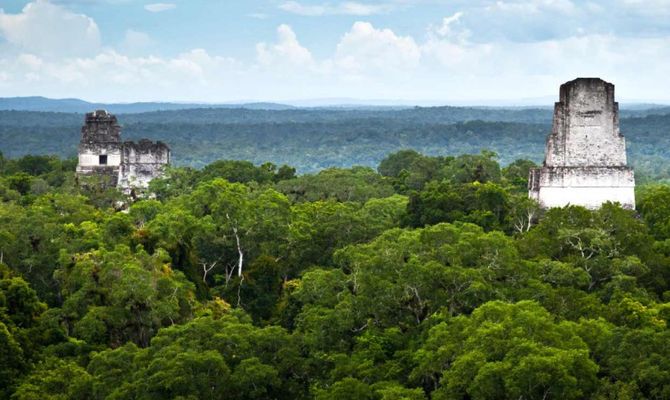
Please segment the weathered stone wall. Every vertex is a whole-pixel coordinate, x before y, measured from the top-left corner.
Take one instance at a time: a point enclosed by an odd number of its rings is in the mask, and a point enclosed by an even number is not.
[[[560,101],[555,104],[553,127],[552,132],[547,139],[544,168],[532,170],[529,177],[529,196],[539,201],[544,208],[564,206],[570,204],[596,208],[608,201],[619,202],[625,207],[634,208],[635,204],[634,191],[634,175],[632,169],[627,167],[625,140],[619,130],[618,105],[614,100],[614,85],[597,78],[580,78],[561,85]]]
[[[85,122],[81,130],[82,136],[81,145],[97,145],[103,143],[115,143],[120,144],[121,140],[120,135],[121,129],[116,117],[105,110],[98,110],[87,114],[86,113]]]
[[[93,112],[86,114],[85,123],[81,130],[82,137],[79,145],[77,173],[78,177],[91,176],[97,176],[101,177],[100,181],[106,186],[116,186],[118,179],[119,167],[121,163],[121,146],[120,133],[121,129],[117,121],[117,118],[104,110],[98,110]],[[106,156],[105,162],[101,163],[101,156]]]
[[[554,119],[552,133],[548,138],[545,162],[545,166],[625,166],[627,162],[625,148],[625,139],[619,132],[618,109],[618,103],[614,102],[614,85],[597,78],[581,78],[562,84],[560,91],[560,101],[555,104]]]
[[[540,187],[592,187],[615,186],[634,186],[634,178],[631,168],[618,166],[612,167],[590,166],[588,167],[545,167],[541,171],[539,182]]]
[[[635,201],[634,196],[634,190],[635,184],[633,171],[627,167],[547,167],[535,170],[532,175],[536,179],[534,187],[530,187],[530,195],[541,203],[544,208],[560,207],[570,204],[584,206],[588,208],[598,208],[606,201],[617,202],[629,208],[634,208]]]
[[[127,191],[137,188],[141,189],[146,188],[151,180],[162,175],[165,167],[170,161],[170,151],[168,146],[161,142],[152,142],[143,138],[140,142],[124,142],[122,148],[122,160],[119,181],[119,186]]]
[[[95,167],[82,167],[77,169],[77,180],[79,184],[85,187],[100,187],[107,188],[116,187],[118,184],[120,166],[97,166]]]
[[[563,207],[569,205],[577,205],[592,209],[600,208],[604,203],[609,202],[619,203],[625,208],[634,209],[635,205],[633,188],[617,187],[552,187],[548,188],[544,187],[538,194],[538,196],[541,206],[546,209],[556,207]]]
[[[82,130],[82,137],[79,147],[79,160],[77,168],[77,172],[80,182],[87,181],[100,183],[106,186],[117,186],[129,193],[135,189],[146,189],[151,180],[161,175],[165,167],[170,161],[170,151],[168,146],[161,142],[154,143],[149,140],[143,139],[136,143],[129,141],[121,143],[121,128],[115,116],[103,110],[88,113]]]
[[[121,149],[118,147],[102,147],[102,146],[96,149],[88,149],[79,152],[79,167],[83,170],[86,166],[92,171],[96,167],[100,167],[100,155],[107,155],[107,166],[119,166],[121,163]]]

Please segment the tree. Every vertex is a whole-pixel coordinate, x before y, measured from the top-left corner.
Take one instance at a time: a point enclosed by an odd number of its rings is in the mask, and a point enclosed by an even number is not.
[[[660,184],[662,185],[648,185],[644,186],[638,190],[637,199],[637,208],[649,227],[651,232],[657,240],[662,240],[670,238],[670,185]]]
[[[541,399],[551,398],[576,399],[588,397],[596,388],[598,366],[589,358],[589,349],[577,334],[575,325],[567,322],[556,323],[549,313],[536,303],[528,301],[511,304],[495,301],[483,305],[474,311],[470,317],[462,316],[449,319],[431,328],[428,339],[416,355],[417,367],[413,373],[414,377],[423,381],[428,390],[435,388],[431,398],[442,399],[476,398],[481,399],[506,398]]]
[[[521,240],[520,247],[527,257],[547,257],[567,262],[585,271],[589,278],[588,290],[598,289],[618,276],[630,276],[641,279],[651,271],[638,256],[651,261],[651,246],[653,242],[646,229],[635,217],[634,213],[628,210],[624,210],[618,205],[608,203],[595,212],[581,207],[572,206],[550,209],[537,226],[528,232]]]
[[[71,399],[82,400],[91,398],[90,385],[91,387],[91,378],[84,368],[72,361],[53,358],[49,358],[38,365],[34,371],[19,385],[16,391],[12,396],[12,399],[23,400],[37,400],[41,399],[58,400],[67,400]]]
[[[41,314],[48,308],[39,298],[37,294],[23,278],[19,277],[14,277],[12,273],[7,269],[5,276],[0,278],[0,321],[6,324],[13,330],[27,331],[37,325]],[[4,265],[0,264],[0,272],[4,269]],[[27,348],[25,352],[30,353]]]
[[[224,269],[224,281],[223,294],[230,294],[228,285],[234,274],[238,282],[236,299],[230,299],[236,304],[241,304],[241,285],[245,278],[245,267],[257,257],[261,255],[271,256],[278,260],[283,257],[285,246],[278,242],[282,238],[286,238],[290,219],[290,206],[286,197],[271,189],[255,192],[250,191],[245,185],[230,182],[220,179],[200,184],[188,201],[192,214],[201,220],[203,228],[195,237],[199,261],[203,269],[205,280],[207,273],[220,264]]]
[[[357,399],[364,400],[373,400],[376,398],[375,393],[369,385],[354,378],[346,378],[341,381],[337,382],[331,387],[326,390],[317,390],[315,398],[319,400]]]
[[[22,374],[27,367],[23,352],[19,344],[7,327],[1,320],[0,323],[0,395],[7,398],[16,383],[17,378]]]
[[[412,167],[414,163],[423,158],[424,156],[414,150],[408,149],[407,150],[403,150],[387,155],[380,163],[377,169],[379,173],[384,176],[398,178],[402,170],[408,170]]]
[[[496,160],[498,154],[485,150],[478,155],[470,155],[472,154],[461,155],[455,158],[447,164],[442,172],[443,176],[448,180],[455,183],[470,183],[477,182],[481,183],[492,182],[500,182],[501,176],[500,167]]]
[[[381,175],[393,178],[394,186],[397,192],[405,194],[412,190],[420,190],[424,187],[426,183],[432,180],[438,180],[444,177],[442,173],[443,168],[455,159],[452,157],[431,157],[422,155],[413,150],[402,150],[395,153],[390,154],[379,164],[378,171]]]
[[[139,349],[132,344],[94,354],[87,370],[94,379],[93,388],[99,398],[173,398],[177,397],[215,399],[223,397],[242,400],[264,397],[282,399],[305,399],[307,375],[304,367],[305,363],[295,339],[278,327],[259,328],[252,325],[250,319],[239,311],[229,311],[217,316],[205,316],[196,318],[186,323],[161,329],[147,349]]]
[[[537,164],[529,160],[523,159],[517,159],[502,169],[502,175],[507,182],[515,189],[523,193],[527,192],[528,181],[530,169],[537,167]]]
[[[495,287],[503,282],[519,280],[518,256],[510,240],[499,232],[485,233],[480,227],[470,224],[441,224],[428,228],[413,230],[392,229],[367,244],[352,245],[335,252],[335,262],[346,274],[346,285],[340,282],[343,276],[334,273],[327,276],[338,277],[336,286],[319,277],[323,272],[310,272],[303,278],[307,287],[301,285],[293,291],[293,297],[303,304],[303,312],[297,317],[299,329],[335,330],[325,342],[333,346],[333,341],[348,340],[345,329],[361,332],[368,328],[410,327],[417,326],[436,312],[443,310],[456,314],[470,311],[492,297]],[[329,299],[338,298],[336,304],[313,300],[319,297]],[[316,278],[320,285],[311,282]]]
[[[112,347],[118,347],[131,340],[141,346],[147,346],[151,338],[160,327],[185,321],[191,316],[194,298],[194,287],[179,271],[175,271],[170,268],[168,255],[162,250],[150,255],[140,248],[134,254],[128,247],[119,245],[113,250],[99,250],[79,255],[75,259],[74,263],[59,271],[56,275],[62,286],[66,299],[60,310],[62,321],[70,333],[90,343],[105,344]]]
[[[482,183],[477,182],[461,184],[455,184],[448,181],[432,182],[426,185],[425,189],[420,192],[414,192],[410,196],[407,212],[407,221],[410,226],[418,227],[445,222],[461,221],[475,223],[489,230],[496,229],[502,229],[506,227],[509,210],[509,195],[502,187],[492,182]]]
[[[128,393],[126,387],[116,393],[120,398],[130,394],[138,398],[148,399],[155,398],[174,398],[178,397],[204,399],[220,399],[226,397],[230,387],[235,382],[231,378],[230,370],[220,354],[212,349],[200,352],[186,351],[165,352],[152,358],[152,362],[142,370],[132,386],[133,390]]]
[[[254,164],[248,161],[228,160],[221,160],[211,163],[201,170],[199,181],[204,182],[218,178],[222,178],[230,182],[248,183],[253,181],[259,183],[264,183],[271,182],[274,178],[276,170],[276,165],[269,163],[264,164],[259,167],[254,166]]]
[[[154,179],[149,183],[149,192],[154,193],[159,200],[163,201],[177,196],[183,194],[190,193],[200,179],[200,172],[190,167],[176,167],[170,166],[166,168],[164,177],[160,178]]]
[[[509,220],[510,218],[510,224],[514,232],[521,234],[527,232],[532,228],[539,216],[541,209],[539,203],[533,199],[529,198],[524,192],[521,196],[514,196],[511,200]]]
[[[341,202],[353,201],[358,202],[364,202],[370,199],[387,197],[393,195],[393,188],[390,181],[376,173],[370,168],[354,167],[350,169],[329,168],[314,175],[304,175],[293,179],[281,181],[275,185],[276,189],[284,194],[293,202],[328,200],[335,200]]]

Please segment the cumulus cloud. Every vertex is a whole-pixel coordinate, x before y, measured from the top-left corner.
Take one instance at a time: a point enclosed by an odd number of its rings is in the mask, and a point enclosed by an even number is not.
[[[370,22],[359,22],[353,24],[352,28],[343,36],[337,46],[335,57],[335,65],[347,71],[358,73],[368,72],[377,73],[392,70],[402,70],[414,68],[419,64],[421,57],[421,50],[412,37],[397,36],[391,29],[377,29]]]
[[[170,58],[150,56],[140,57],[132,57],[113,50],[105,50],[94,56],[56,60],[42,59],[34,55],[24,54],[12,59],[0,60],[0,65],[5,73],[10,89],[24,87],[29,84],[33,94],[61,97],[65,87],[69,96],[95,99],[95,94],[110,99],[125,101],[129,99],[144,100],[171,100],[175,99],[201,101],[211,98],[212,94],[223,91],[239,82],[238,76],[245,73],[240,65],[233,59],[211,55],[202,49],[195,49]]]
[[[148,4],[144,6],[145,10],[155,13],[162,12],[175,9],[177,7],[176,4],[172,3],[151,3],[153,4]]]
[[[464,12],[454,25],[448,26],[452,30],[456,28],[470,32],[470,40],[481,43],[509,41],[518,42],[528,42],[554,40],[584,35],[604,35],[616,31],[617,37],[656,37],[670,33],[670,0],[591,0],[584,2],[573,0],[501,0],[497,1],[479,0],[459,3]]]
[[[666,15],[666,16],[670,14],[670,3],[666,0],[619,0],[618,3],[626,8],[630,10],[637,10],[643,13],[653,15]]]
[[[366,16],[390,12],[397,7],[393,4],[367,4],[351,1],[335,4],[325,3],[314,5],[305,5],[296,1],[286,1],[278,7],[284,11],[305,16],[345,15]]]
[[[436,33],[437,33],[441,36],[451,36],[453,33],[453,25],[457,24],[464,13],[461,11],[459,11],[454,14],[450,16],[444,17],[440,26],[435,29]]]
[[[314,63],[311,52],[300,44],[295,33],[289,25],[283,24],[277,28],[277,42],[271,45],[263,42],[256,45],[257,59],[260,64],[267,66],[273,66],[277,67],[281,65],[311,67]]]
[[[154,40],[146,33],[132,29],[126,30],[124,39],[114,48],[101,46],[100,33],[96,23],[89,17],[71,12],[63,5],[44,0],[37,0],[25,6],[21,13],[11,14],[0,11],[0,42],[5,41],[0,53],[0,87],[3,93],[22,96],[34,94],[56,97],[78,97],[103,100],[107,98],[122,101],[131,99],[144,100],[164,99],[204,100],[216,93],[221,93],[241,81],[237,77],[245,74],[245,69],[234,59],[212,55],[202,49],[193,49],[171,57],[159,57],[146,55],[148,49],[154,44]]]
[[[46,0],[37,0],[26,5],[19,14],[8,14],[0,9],[0,35],[15,49],[44,56],[78,56],[92,54],[100,49],[100,33],[97,24],[90,18],[84,15],[74,13],[61,6],[53,4]]]
[[[459,11],[443,18],[440,24],[436,25],[431,25],[428,30],[429,38],[437,37],[441,39],[448,39],[453,42],[461,42],[459,43],[467,42],[470,38],[472,32],[463,25],[461,21],[465,14],[463,11]]]
[[[670,38],[660,38],[618,37],[611,34],[591,34],[530,42],[483,43],[473,42],[458,42],[433,36],[420,46],[424,57],[423,68],[440,73],[451,90],[461,96],[473,99],[494,98],[498,99],[532,97],[555,92],[558,84],[579,76],[598,76],[615,83],[622,98],[635,99],[669,99],[664,93],[667,89],[655,82],[662,73],[662,68],[670,63]],[[498,94],[492,93],[494,89]]]
[[[604,12],[608,4],[601,0],[593,0],[578,8],[571,0],[476,0],[454,3],[463,6],[425,23],[425,34],[408,35],[378,22],[373,24],[362,17],[340,36],[331,48],[311,49],[304,45],[302,29],[297,33],[287,24],[278,25],[275,36],[255,45],[255,57],[244,62],[215,54],[205,49],[191,49],[175,55],[151,56],[154,40],[142,31],[130,29],[114,47],[101,45],[98,27],[90,17],[69,11],[62,2],[35,0],[18,13],[0,13],[0,91],[6,95],[40,95],[112,101],[153,100],[214,101],[249,99],[268,100],[325,97],[467,99],[516,98],[540,96],[556,92],[558,84],[578,76],[600,76],[617,84],[617,93],[625,98],[667,99],[668,87],[662,84],[670,58],[670,36],[662,28],[670,19],[662,17],[667,1],[653,0],[649,3],[658,13],[644,18],[650,28],[611,22],[639,19],[642,7],[638,0],[612,0],[619,5],[614,16]],[[368,15],[385,11],[367,4],[335,2],[306,6],[302,3],[285,1],[281,9],[304,15]],[[388,4],[402,6],[410,1],[388,0]]]

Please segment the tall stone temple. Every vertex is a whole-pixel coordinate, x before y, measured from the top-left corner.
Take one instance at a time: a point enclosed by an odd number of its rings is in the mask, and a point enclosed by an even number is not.
[[[619,130],[619,114],[618,103],[614,101],[614,85],[597,78],[578,78],[560,86],[560,101],[555,104],[552,133],[547,137],[545,159],[542,167],[530,171],[529,182],[529,196],[537,200],[543,208],[560,207],[568,205],[579,205],[594,209],[609,201],[620,203],[624,208],[635,209],[634,189],[635,185],[633,170],[627,166],[625,139]]]
[[[121,129],[116,117],[103,109],[86,114],[85,123],[81,130],[82,134],[78,154],[77,176],[80,181],[89,178],[95,178],[100,184],[110,187],[118,187],[128,194],[134,194],[147,188],[151,180],[162,175],[164,168],[170,161],[170,149],[166,144],[143,139],[138,142],[127,141],[121,142]]]

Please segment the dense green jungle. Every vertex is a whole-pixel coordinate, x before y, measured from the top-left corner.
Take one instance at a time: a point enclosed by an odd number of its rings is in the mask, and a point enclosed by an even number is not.
[[[491,150],[448,156],[425,155],[412,150],[397,151],[380,158],[378,165],[325,169],[317,173],[297,174],[296,166],[228,160],[211,161],[197,134],[190,146],[193,163],[204,167],[174,166],[151,184],[152,198],[131,202],[115,190],[75,184],[75,159],[38,155],[16,156],[17,147],[0,158],[0,399],[363,399],[376,400],[463,399],[670,399],[670,186],[651,178],[637,187],[637,212],[608,203],[596,212],[574,206],[543,211],[527,197],[526,182],[532,160],[505,161]],[[431,132],[444,143],[453,143],[449,131],[469,139],[462,147],[481,145],[530,153],[547,135],[546,123],[461,122],[408,128],[409,124],[362,119],[359,126],[327,139],[336,126],[299,122],[299,113],[288,122],[269,121],[279,138],[258,154],[275,156],[301,141],[316,148],[352,135],[350,150],[363,144],[353,133],[365,125],[372,138],[388,129],[391,144],[370,138],[367,165],[389,146],[406,145],[416,131]],[[77,136],[79,116],[63,117],[73,128],[66,141],[52,114],[36,114],[29,122],[21,112],[2,117],[3,140],[23,141],[32,152],[68,153]],[[623,120],[635,154],[664,159],[668,116],[638,116]],[[157,113],[155,122],[127,118],[126,132],[133,132],[136,124],[150,124],[152,132],[175,132],[175,154],[184,154],[188,122],[168,128]],[[323,154],[306,150],[299,170],[309,170]],[[322,132],[314,142],[289,135],[300,124],[307,134]],[[331,157],[347,157],[346,151],[330,146]],[[24,123],[28,135],[7,136]],[[662,178],[661,161],[650,171]]]
[[[551,108],[421,107],[411,108],[295,109],[278,109],[220,108],[158,111],[118,115],[125,141],[146,138],[164,141],[171,146],[175,165],[201,168],[219,159],[249,160],[256,164],[268,163],[292,165],[300,173],[314,173],[326,168],[335,167],[347,168],[358,165],[374,168],[390,153],[409,148],[430,156],[445,156],[463,154],[476,154],[483,150],[496,151],[503,166],[517,159],[530,159],[537,163],[542,162],[546,137],[551,130],[552,112]],[[76,156],[84,114],[22,111],[0,111],[0,142],[5,156],[14,158],[26,155],[57,155],[64,158]],[[621,130],[627,139],[631,165],[635,167],[638,181],[670,178],[670,115],[670,107],[647,105],[623,105],[621,112]]]

